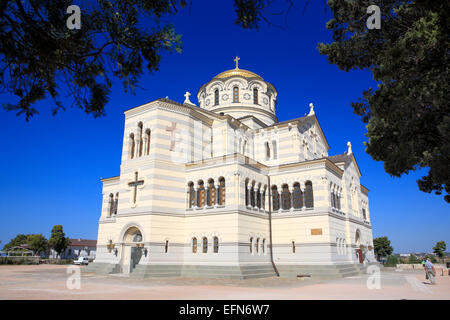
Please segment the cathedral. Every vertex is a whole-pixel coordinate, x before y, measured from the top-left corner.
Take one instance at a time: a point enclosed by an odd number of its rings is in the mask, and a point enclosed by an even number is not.
[[[236,68],[218,74],[200,88],[197,94],[198,106],[190,101],[190,93],[186,91],[184,104],[162,98],[125,111],[124,138],[119,176],[101,179],[103,186],[101,215],[99,221],[96,260],[84,270],[99,273],[122,273],[138,277],[199,277],[240,279],[275,276],[289,277],[304,276],[338,277],[358,274],[369,263],[374,262],[372,230],[367,188],[360,184],[361,173],[348,141],[348,151],[343,154],[328,156],[329,147],[311,102],[308,115],[279,123],[276,113],[278,93],[274,86],[255,73],[239,68],[239,58],[235,57]]]

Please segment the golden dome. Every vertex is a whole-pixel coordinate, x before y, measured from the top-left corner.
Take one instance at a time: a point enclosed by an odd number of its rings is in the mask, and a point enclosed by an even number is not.
[[[236,64],[236,68],[234,69],[228,70],[223,72],[219,74],[214,77],[215,78],[221,79],[236,76],[241,76],[247,78],[255,78],[255,77],[260,79],[263,80],[260,76],[250,71],[238,68],[238,63],[240,59],[241,58],[237,57],[234,60]]]
[[[255,77],[260,79],[263,80],[260,76],[250,71],[242,69],[236,68],[237,69],[233,69],[225,71],[215,76],[214,78],[218,78],[221,79],[236,76],[241,76],[247,78],[253,78]]]

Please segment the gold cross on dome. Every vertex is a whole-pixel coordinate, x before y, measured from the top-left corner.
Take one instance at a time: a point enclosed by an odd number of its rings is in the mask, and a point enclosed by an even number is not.
[[[234,60],[236,64],[236,69],[238,69],[238,64],[240,59],[237,55],[236,58]]]

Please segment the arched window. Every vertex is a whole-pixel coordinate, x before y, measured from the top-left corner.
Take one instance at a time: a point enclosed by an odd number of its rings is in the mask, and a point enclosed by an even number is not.
[[[341,210],[339,209],[341,209],[340,196],[338,195],[336,196],[337,204],[337,209]]]
[[[253,90],[253,102],[254,104],[258,104],[258,90],[259,89],[255,88]]]
[[[202,180],[201,179],[198,183],[198,187],[197,202],[197,206],[201,208],[205,206],[206,202],[206,196],[205,191],[204,184]]]
[[[165,253],[168,253],[169,244],[169,240],[166,240],[165,245]]]
[[[262,249],[262,253],[265,254],[265,249],[266,239],[263,239],[261,247]]]
[[[305,184],[305,204],[306,208],[313,208],[314,206],[313,190],[312,183],[311,181],[307,181]]]
[[[225,180],[222,176],[220,179],[219,177],[219,202],[218,200],[219,205],[225,205],[225,199],[226,191],[225,184]]]
[[[273,159],[277,159],[277,144],[275,140],[272,142],[273,148],[273,152],[272,150],[273,154]]]
[[[194,206],[195,206],[195,193],[194,186],[193,182],[189,182],[188,187],[188,207],[191,208]]]
[[[245,181],[245,205],[248,206],[249,206],[249,192],[248,185],[249,181],[247,178]]]
[[[265,209],[265,204],[266,190],[266,186],[264,186],[264,187],[261,199],[262,208]]]
[[[214,249],[214,253],[218,253],[219,249],[219,240],[217,236],[216,235],[213,239]]]
[[[210,179],[208,182],[207,199],[207,205],[210,206],[214,206],[216,199],[216,192],[213,179]]]
[[[272,202],[273,211],[278,211],[280,208],[279,194],[276,186],[273,186],[272,189],[272,194],[273,204]]]
[[[256,240],[255,246],[255,250],[258,255],[259,253],[259,248],[260,240],[258,237]]]
[[[332,208],[335,208],[336,207],[335,200],[335,195],[333,191],[331,191],[331,204]]]
[[[263,207],[261,205],[261,186],[259,185],[256,191],[256,206],[259,208]]]
[[[366,212],[365,208],[362,208],[362,213],[364,220],[367,220]]]
[[[139,122],[138,127],[138,140],[139,138],[138,153],[139,157],[142,156],[143,138],[143,123],[141,122]]]
[[[109,195],[109,199],[108,212],[109,216],[112,216],[113,215],[114,207],[114,197],[112,193]]]
[[[114,201],[114,215],[117,215],[118,207],[118,201],[119,193],[116,193],[116,197]]]
[[[249,246],[250,252],[252,255],[253,251],[253,237],[251,237],[249,241]]]
[[[131,133],[129,139],[129,158],[132,159],[134,158],[135,148],[135,144],[134,135],[135,134]]]
[[[266,160],[270,160],[270,149],[269,142],[265,142],[266,159]]]
[[[233,103],[238,103],[239,101],[239,89],[237,86],[233,88]]]
[[[282,207],[285,211],[286,210],[290,209],[291,205],[291,198],[289,190],[289,188],[285,183],[282,187]]]
[[[219,105],[219,91],[217,88],[214,92],[214,97],[215,105]]]
[[[296,247],[295,246],[295,241],[292,241],[292,253],[295,254]]]
[[[293,205],[295,209],[299,209],[303,207],[303,194],[301,190],[299,182],[294,184],[293,201]]]
[[[249,193],[250,199],[250,205],[253,207],[255,207],[255,197],[254,182],[253,182],[250,189],[250,195]]]
[[[149,155],[150,151],[151,134],[151,130],[149,129],[147,129],[146,132],[145,137],[146,135],[146,140],[145,155]]]
[[[194,237],[192,239],[192,251],[193,253],[197,253],[197,239],[198,238]]]
[[[202,242],[202,249],[203,253],[207,253],[208,249],[208,241],[206,237],[203,237]]]

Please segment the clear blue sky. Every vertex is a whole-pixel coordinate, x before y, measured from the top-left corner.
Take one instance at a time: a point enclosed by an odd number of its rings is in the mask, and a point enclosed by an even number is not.
[[[183,102],[185,91],[190,91],[195,96],[200,86],[222,71],[234,68],[234,56],[241,56],[240,67],[258,73],[278,89],[277,111],[280,122],[301,116],[309,111],[308,104],[313,101],[316,113],[331,147],[329,155],[344,153],[347,141],[352,141],[354,153],[363,175],[360,181],[370,190],[369,201],[374,237],[388,236],[396,252],[431,251],[437,241],[443,240],[450,246],[450,209],[441,196],[419,192],[416,181],[424,172],[414,172],[399,179],[391,177],[384,172],[382,163],[373,161],[364,151],[365,127],[359,117],[354,114],[349,102],[357,100],[363,90],[374,84],[370,72],[362,71],[343,72],[318,53],[317,43],[331,41],[331,33],[324,28],[331,15],[329,8],[325,13],[322,1],[313,1],[303,15],[301,6],[290,14],[287,27],[282,29],[265,25],[258,31],[248,31],[234,25],[235,14],[231,1],[205,1],[193,0],[193,5],[170,19],[182,36],[184,47],[182,54],[164,54],[159,72],[152,75],[146,74],[141,80],[142,89],[137,90],[135,95],[124,93],[120,83],[116,83],[107,110],[107,116],[96,120],[77,109],[70,109],[52,118],[50,111],[51,100],[36,105],[41,113],[28,122],[12,113],[0,109],[0,133],[2,140],[0,163],[0,238],[2,246],[19,233],[43,233],[48,238],[53,225],[62,223],[67,236],[96,239],[101,206],[101,178],[118,175],[119,171],[124,123],[123,111],[161,97]],[[13,97],[2,95],[0,102],[14,101]]]

